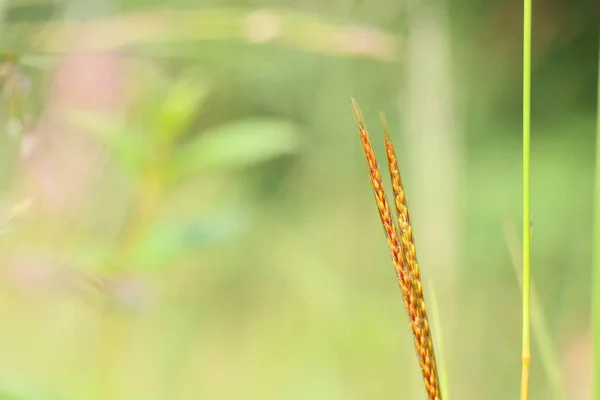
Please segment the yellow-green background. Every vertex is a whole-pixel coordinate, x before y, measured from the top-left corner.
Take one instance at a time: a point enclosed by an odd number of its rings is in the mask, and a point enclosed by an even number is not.
[[[381,163],[385,161],[378,112],[386,112],[405,181],[430,314],[440,314],[432,323],[450,399],[517,399],[520,373],[521,295],[515,269],[520,261],[522,4],[517,1],[243,1],[62,1],[0,0],[0,58],[5,71],[0,80],[5,95],[0,102],[0,399],[291,399],[425,399],[404,310],[375,207],[350,106],[350,96],[359,100]],[[552,358],[543,361],[537,341],[533,343],[531,399],[590,399],[591,340],[589,312],[598,7],[591,1],[555,1],[534,3],[532,143],[533,280]],[[103,52],[73,55],[76,48]]]

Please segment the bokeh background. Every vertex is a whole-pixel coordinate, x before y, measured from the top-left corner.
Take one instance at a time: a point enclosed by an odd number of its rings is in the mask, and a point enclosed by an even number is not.
[[[369,184],[350,105],[352,95],[360,102],[377,154],[384,159],[378,112],[387,113],[406,187],[437,349],[451,399],[513,399],[518,397],[520,372],[521,295],[517,271],[520,267],[522,3],[514,0],[488,1],[211,0],[207,1],[109,0],[0,0],[0,395],[0,399],[157,399],[421,399],[425,397],[404,311]],[[591,228],[599,9],[596,0],[534,1],[532,147],[533,281],[536,290],[531,399],[590,399],[590,296]]]

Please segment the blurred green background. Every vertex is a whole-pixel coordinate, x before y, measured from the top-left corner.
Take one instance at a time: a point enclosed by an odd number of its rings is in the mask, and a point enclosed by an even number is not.
[[[387,113],[407,191],[429,311],[439,314],[433,328],[451,399],[515,399],[520,391],[521,297],[516,271],[520,261],[522,4],[518,1],[348,1],[230,0],[194,1],[120,0],[92,1],[0,0],[0,314],[0,399],[324,399],[425,399],[407,321],[369,184],[350,105],[352,95],[360,102],[378,156],[385,160],[378,111]],[[532,146],[533,280],[548,342],[533,344],[531,399],[590,399],[591,340],[589,314],[593,169],[599,8],[594,0],[534,2]]]

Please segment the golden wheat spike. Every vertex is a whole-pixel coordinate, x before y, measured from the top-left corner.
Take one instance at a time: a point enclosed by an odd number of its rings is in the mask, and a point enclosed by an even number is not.
[[[424,299],[419,267],[417,260],[415,241],[409,215],[406,199],[396,155],[391,139],[391,135],[385,116],[381,113],[381,118],[384,134],[385,145],[397,213],[400,239],[405,261],[411,277],[413,294],[416,302],[412,307],[417,311],[418,317],[417,321],[411,321],[411,325],[414,324],[415,340],[419,343],[417,349],[427,391],[431,398],[440,398],[439,382],[432,337],[430,330]]]
[[[441,400],[439,377],[436,364],[432,339],[425,307],[413,236],[395,153],[385,120],[383,120],[384,126],[386,150],[398,215],[399,229],[395,222],[387,201],[381,176],[363,117],[357,102],[352,98],[352,104],[355,118],[366,160],[370,180],[379,213],[391,254],[394,267],[396,272],[404,303],[408,312],[410,325],[419,362],[422,372],[426,391],[430,400]]]
[[[360,135],[365,156],[371,185],[373,190],[377,207],[389,247],[393,263],[398,279],[406,308],[410,310],[410,297],[412,293],[412,285],[404,263],[403,256],[400,246],[398,235],[398,231],[390,210],[385,193],[382,179],[363,118],[357,103],[353,98],[352,101],[353,107],[358,130]]]

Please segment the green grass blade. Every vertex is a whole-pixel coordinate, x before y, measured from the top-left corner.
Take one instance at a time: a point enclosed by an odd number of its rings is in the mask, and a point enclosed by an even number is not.
[[[594,204],[594,216],[593,263],[592,296],[592,311],[593,341],[594,345],[593,360],[593,398],[596,399],[600,398],[600,305],[600,55],[599,53],[598,72],[598,92],[596,118],[597,118],[596,137],[596,162],[595,181]]]
[[[521,388],[521,400],[527,400],[529,395],[530,338],[530,305],[531,255],[531,236],[530,183],[530,117],[531,95],[531,40],[532,0],[524,0],[523,45],[523,264],[522,318],[522,365]]]

